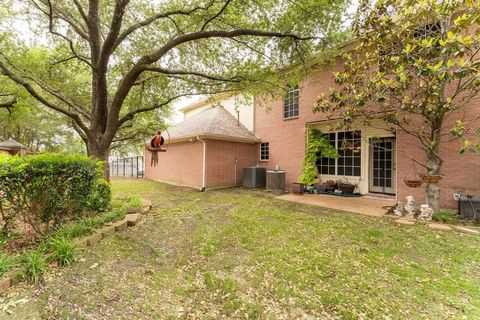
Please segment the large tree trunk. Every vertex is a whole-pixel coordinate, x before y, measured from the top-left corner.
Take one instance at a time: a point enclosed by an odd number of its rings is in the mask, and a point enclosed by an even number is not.
[[[427,152],[427,169],[429,175],[437,175],[441,173],[442,160],[439,155],[440,149],[440,142],[442,130],[443,117],[433,120],[431,127],[431,134],[430,138],[431,142],[431,148]],[[436,183],[427,183],[426,189],[427,197],[427,204],[437,213],[440,209],[440,204],[439,200],[440,196],[440,186]]]
[[[109,165],[108,161],[110,152],[109,147],[106,147],[100,143],[96,141],[90,141],[90,139],[87,143],[87,152],[88,156],[93,157],[99,160],[99,161],[103,161],[103,175],[105,180],[109,181],[110,176],[109,171]]]

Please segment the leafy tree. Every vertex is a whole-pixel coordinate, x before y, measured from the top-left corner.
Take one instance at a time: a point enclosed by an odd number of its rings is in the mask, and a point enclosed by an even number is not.
[[[368,120],[378,116],[414,138],[425,155],[426,160],[413,159],[427,170],[430,175],[440,174],[443,161],[439,151],[442,142],[452,138],[462,138],[463,149],[472,147],[471,132],[479,116],[465,108],[480,91],[480,9],[475,1],[450,0],[446,1],[381,0],[373,6],[364,1],[360,7],[355,27],[357,46],[352,52],[345,54],[344,71],[335,74],[335,79],[339,87],[333,90],[329,97],[320,96],[315,108],[330,112],[337,111],[343,115],[344,124],[348,124],[358,117]],[[439,210],[439,185],[427,182],[426,190],[429,205],[435,210]]]
[[[177,98],[190,95],[215,93],[258,88],[274,82],[265,80],[275,70],[288,64],[301,62],[310,52],[329,46],[337,39],[343,22],[340,14],[348,4],[349,0],[198,0],[186,1],[114,0],[110,1],[88,0],[20,0],[3,11],[7,22],[21,15],[28,18],[30,30],[47,45],[33,48],[19,41],[20,37],[8,31],[1,42],[0,71],[23,88],[32,96],[46,106],[68,117],[75,129],[85,142],[89,155],[105,160],[118,131],[132,123],[138,114],[167,107]],[[3,7],[13,1],[2,1]]]

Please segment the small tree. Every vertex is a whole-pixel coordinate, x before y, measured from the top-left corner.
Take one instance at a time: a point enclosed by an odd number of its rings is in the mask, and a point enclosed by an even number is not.
[[[326,111],[339,111],[343,116],[344,124],[350,124],[354,118],[361,117],[367,121],[375,117],[383,118],[387,123],[395,125],[398,130],[412,136],[426,156],[426,161],[411,159],[425,168],[429,175],[440,174],[443,161],[439,152],[441,143],[447,139],[464,137],[462,144],[464,150],[473,144],[466,137],[476,118],[466,116],[466,112],[460,112],[480,92],[480,33],[478,25],[480,21],[480,11],[475,1],[463,1],[457,0],[439,1],[385,0],[377,2],[373,7],[366,0],[361,4],[354,29],[357,37],[357,46],[352,52],[345,54],[344,71],[335,74],[335,80],[339,87],[333,90],[328,98],[320,96],[314,109]],[[435,210],[439,210],[439,185],[428,182],[426,187],[428,204]]]

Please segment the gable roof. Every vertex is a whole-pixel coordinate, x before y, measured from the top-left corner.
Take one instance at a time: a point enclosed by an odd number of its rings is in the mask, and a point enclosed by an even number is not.
[[[227,111],[223,107],[215,106],[206,109],[198,113],[193,115],[182,122],[170,128],[169,127],[170,141],[173,142],[186,141],[197,137],[210,138],[220,140],[234,141],[250,143],[254,143],[259,142],[259,139],[250,131],[240,123]]]
[[[0,149],[2,149],[7,150],[5,149],[11,150],[26,149],[26,147],[22,144],[21,144],[16,141],[12,139],[9,139],[5,141],[0,143]]]

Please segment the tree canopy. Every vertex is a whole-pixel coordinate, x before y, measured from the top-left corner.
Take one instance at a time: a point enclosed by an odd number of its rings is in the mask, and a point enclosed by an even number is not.
[[[43,105],[64,115],[85,142],[89,154],[105,160],[118,131],[131,124],[138,114],[168,107],[172,101],[184,96],[274,87],[279,77],[275,71],[292,64],[300,63],[315,53],[332,46],[342,37],[344,21],[341,14],[349,4],[349,0],[261,0],[202,0],[180,1],[122,0],[103,1],[95,0],[22,0],[2,2],[1,14],[7,24],[21,17],[27,17],[25,25],[39,39],[34,46],[28,44],[9,26],[4,25],[1,40],[0,71]]]

